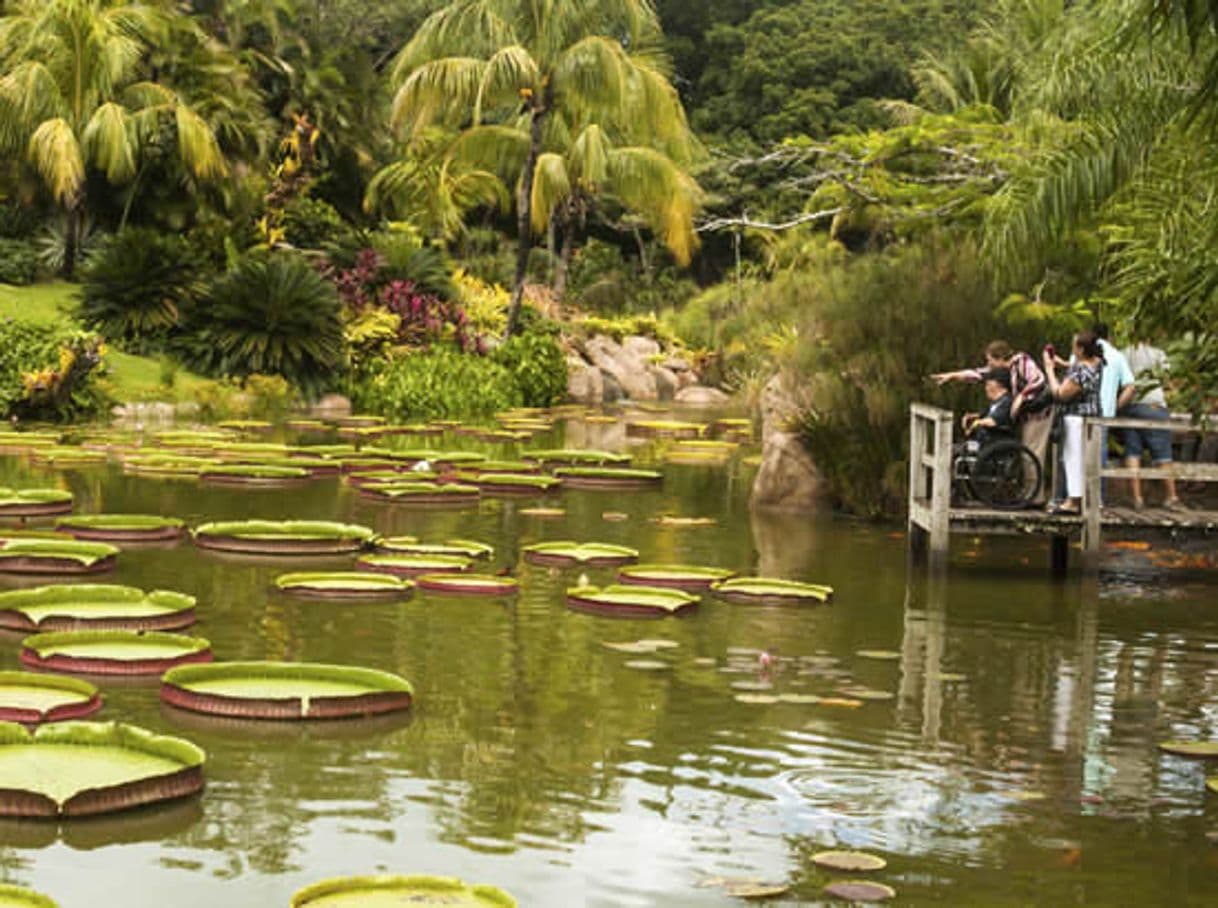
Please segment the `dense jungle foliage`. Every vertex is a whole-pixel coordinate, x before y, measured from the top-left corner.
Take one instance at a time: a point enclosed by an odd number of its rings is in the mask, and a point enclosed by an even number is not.
[[[713,381],[747,394],[784,369],[818,391],[798,427],[847,508],[881,514],[899,502],[905,402],[926,394],[922,374],[971,360],[986,336],[1062,344],[1070,330],[1096,317],[1169,348],[1175,405],[1202,413],[1218,398],[1218,263],[1209,251],[1218,228],[1214,131],[1218,128],[1218,8],[1206,0],[587,0],[536,4],[510,0],[152,0],[0,0],[0,283],[27,284],[59,275],[80,283],[75,320],[118,350],[160,356],[170,381],[179,365],[228,383],[276,375],[306,397],[337,389],[396,417],[483,412],[510,403],[552,401],[562,394],[567,339],[590,323],[612,333],[642,315],[685,344]],[[11,410],[31,376],[58,364],[2,362]],[[42,402],[93,399],[65,391]]]

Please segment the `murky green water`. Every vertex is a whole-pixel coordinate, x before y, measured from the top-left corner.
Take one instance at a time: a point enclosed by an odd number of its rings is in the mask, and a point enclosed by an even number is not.
[[[402,605],[339,605],[291,600],[269,590],[273,576],[300,563],[223,559],[190,547],[124,551],[113,582],[184,590],[200,597],[200,625],[220,659],[292,659],[360,664],[401,673],[416,685],[417,703],[409,718],[316,725],[234,724],[161,708],[154,683],[102,683],[108,702],[101,715],[188,737],[209,751],[208,788],[201,799],[106,819],[63,824],[0,822],[0,866],[5,879],[46,891],[67,907],[280,906],[295,889],[328,875],[423,871],[501,885],[527,906],[702,906],[740,904],[704,882],[713,876],[756,877],[793,886],[778,905],[815,904],[830,877],[812,868],[809,855],[832,846],[871,850],[891,862],[876,878],[898,889],[903,905],[1218,904],[1218,847],[1205,834],[1218,828],[1218,796],[1205,796],[1205,765],[1158,754],[1154,744],[1170,736],[1218,737],[1218,597],[1214,585],[1167,585],[1155,575],[1111,575],[1098,586],[1048,583],[1041,549],[988,544],[942,584],[907,578],[903,542],[888,529],[835,520],[749,516],[744,468],[668,467],[665,488],[653,493],[564,492],[565,519],[545,520],[520,514],[531,502],[485,501],[473,511],[415,511],[364,502],[336,479],[319,480],[301,491],[244,491],[128,476],[110,466],[53,473],[9,457],[0,462],[0,484],[65,483],[84,512],[149,512],[203,519],[274,517],[340,519],[431,539],[470,536],[496,545],[495,566],[513,565],[524,589],[516,603],[419,598]],[[528,567],[517,556],[523,543],[562,538],[632,544],[649,560],[701,563],[833,584],[835,603],[814,609],[770,609],[706,602],[693,618],[619,622],[566,610],[562,590],[579,575]],[[856,708],[737,702],[739,682],[783,693],[833,695],[844,685],[861,685],[894,695]],[[601,643],[659,636],[680,642],[665,673],[634,670]],[[666,528],[651,521],[660,513],[717,518],[713,527]],[[18,635],[0,639],[0,667],[16,667]],[[573,442],[603,445],[599,431],[578,427]],[[859,649],[893,650],[894,661],[859,659]],[[778,657],[767,674],[752,649]],[[512,450],[464,443],[505,457]]]

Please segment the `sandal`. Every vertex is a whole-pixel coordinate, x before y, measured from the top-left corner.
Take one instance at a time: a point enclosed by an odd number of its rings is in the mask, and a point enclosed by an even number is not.
[[[1070,505],[1062,501],[1054,501],[1049,504],[1046,509],[1048,513],[1058,515],[1077,515],[1081,513],[1081,508]]]

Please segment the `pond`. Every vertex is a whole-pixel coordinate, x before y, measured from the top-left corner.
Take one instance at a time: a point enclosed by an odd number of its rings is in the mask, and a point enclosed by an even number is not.
[[[0,821],[2,877],[48,893],[65,906],[277,906],[301,887],[328,876],[385,872],[440,874],[502,886],[527,906],[706,906],[738,904],[717,878],[754,878],[791,887],[774,905],[815,904],[834,875],[814,869],[810,856],[831,847],[867,850],[889,861],[873,878],[897,889],[901,904],[1218,904],[1218,796],[1205,794],[1206,764],[1159,753],[1166,738],[1218,738],[1218,599],[1203,579],[1169,579],[1126,551],[1097,583],[1049,581],[1042,547],[1009,542],[966,545],[944,581],[908,574],[900,529],[835,519],[749,515],[749,466],[668,465],[663,487],[620,492],[570,490],[538,500],[485,497],[475,508],[416,508],[367,500],[336,476],[286,490],[255,490],[129,475],[112,463],[53,470],[10,455],[0,460],[0,486],[61,485],[75,493],[77,513],[151,513],[203,521],[252,518],[336,519],[432,541],[475,539],[495,546],[490,569],[509,568],[521,585],[516,600],[440,598],[422,593],[406,603],[339,603],[290,598],[272,589],[275,576],[290,569],[350,569],[352,558],[273,560],[207,553],[190,545],[126,549],[104,581],[197,595],[200,621],[190,632],[207,637],[220,660],[304,660],[352,664],[399,673],[415,684],[416,702],[406,717],[301,724],[224,721],[160,706],[156,682],[98,680],[107,701],[100,715],[187,738],[207,750],[207,789],[200,798],[81,822]],[[656,620],[617,620],[567,609],[563,591],[580,577],[609,583],[612,569],[539,567],[520,557],[525,544],[565,539],[633,546],[649,561],[713,566],[833,585],[830,604],[795,608],[748,606],[707,599],[692,615]],[[607,446],[634,451],[636,466],[654,465],[665,441],[628,445],[617,426],[576,424],[538,437],[524,447]],[[603,645],[656,637],[679,644],[647,657],[665,670],[630,668],[638,657]],[[423,442],[515,458],[524,448],[451,436]],[[0,640],[0,668],[18,668],[19,634]],[[661,515],[714,519],[711,525],[670,525]],[[526,513],[540,501],[566,510],[556,518]]]

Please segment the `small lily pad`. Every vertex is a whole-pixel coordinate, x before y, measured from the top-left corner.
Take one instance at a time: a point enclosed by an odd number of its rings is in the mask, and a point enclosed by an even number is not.
[[[837,692],[849,698],[867,701],[886,701],[894,699],[895,695],[891,692],[863,687],[855,686],[845,686],[837,689]]]
[[[764,681],[749,681],[743,680],[734,682],[730,685],[732,689],[742,691],[751,691],[755,692],[772,690],[773,686],[772,683]]]
[[[961,673],[945,672],[940,672],[932,675],[932,679],[947,683],[955,683],[962,682],[967,680],[967,676]]]
[[[629,660],[622,664],[627,668],[643,671],[666,671],[671,669],[671,664],[657,660]]]
[[[893,650],[875,649],[865,649],[857,651],[855,655],[860,658],[881,661],[895,661],[901,659],[901,653]]]
[[[819,698],[817,702],[818,705],[834,708],[853,709],[861,708],[864,704],[863,700],[844,698]]]
[[[826,869],[848,873],[867,872],[882,870],[887,866],[886,860],[877,856],[862,852],[852,851],[825,851],[813,855],[811,859],[816,866]]]
[[[773,898],[786,894],[790,890],[790,886],[785,884],[740,882],[725,885],[724,890],[728,895],[738,898],[749,900],[757,900]]]
[[[830,884],[823,890],[826,895],[852,902],[872,903],[886,901],[895,898],[897,894],[895,890],[883,884],[870,881],[858,880],[842,880]]]
[[[811,705],[820,703],[822,698],[816,695],[792,693],[784,693],[779,695],[780,702],[791,704]]]
[[[604,641],[602,646],[613,651],[637,655],[650,654],[657,652],[659,650],[643,641],[617,642]]]
[[[737,702],[749,704],[766,705],[775,704],[781,701],[777,695],[760,693],[741,693],[735,695],[734,698]]]
[[[519,513],[523,515],[545,519],[554,519],[563,517],[566,513],[565,509],[559,508],[537,507],[521,508]]]
[[[1206,784],[1208,790],[1214,793],[1218,793],[1218,776],[1207,777]]]

